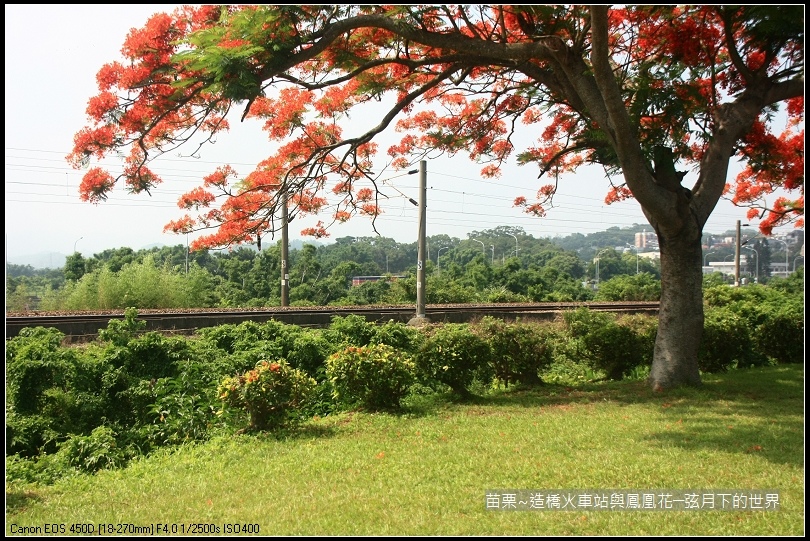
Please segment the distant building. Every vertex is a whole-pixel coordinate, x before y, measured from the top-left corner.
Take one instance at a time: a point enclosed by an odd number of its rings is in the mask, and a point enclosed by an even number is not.
[[[733,259],[732,261],[713,261],[708,264],[703,266],[703,274],[710,274],[718,272],[728,276],[734,276],[736,273],[736,263]],[[740,255],[740,266],[743,271],[748,263],[745,255]]]
[[[657,235],[653,232],[646,232],[646,230],[640,233],[635,233],[635,239],[634,244],[636,248],[657,249],[659,248]]]

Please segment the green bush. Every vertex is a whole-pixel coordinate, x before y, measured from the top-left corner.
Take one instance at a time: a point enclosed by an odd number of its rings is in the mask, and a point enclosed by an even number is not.
[[[758,285],[743,287],[717,286],[707,289],[705,296],[708,313],[720,309],[725,310],[738,316],[747,324],[753,345],[747,355],[741,359],[739,366],[761,365],[770,362],[803,362],[804,354],[804,296],[793,289]]]
[[[444,324],[427,331],[428,333],[419,348],[415,358],[419,377],[427,385],[443,384],[449,387],[456,393],[462,395],[469,395],[471,385],[476,377],[487,373],[491,356],[490,347],[483,339],[472,332],[468,324]]]
[[[699,352],[698,365],[701,371],[710,373],[717,372],[724,372],[737,366],[749,366],[753,361],[751,345],[752,341],[750,328],[748,324],[743,318],[728,307],[706,309],[703,335]]]
[[[290,351],[285,354],[285,358],[295,367],[303,370],[320,381],[325,370],[325,362],[327,357],[339,348],[327,339],[320,330],[312,329],[307,329],[296,335]]]
[[[429,283],[426,294],[426,302],[432,304],[469,303],[477,301],[477,294],[474,288],[464,286],[455,282],[447,282],[439,280],[434,283]]]
[[[100,425],[87,436],[72,436],[62,443],[57,454],[62,456],[69,465],[81,471],[88,472],[95,472],[102,469],[119,467],[125,464],[128,459],[127,452],[118,445],[112,428]]]
[[[531,302],[530,296],[512,292],[502,286],[500,287],[496,287],[490,288],[483,292],[485,302],[494,303],[520,303]]]
[[[572,337],[583,344],[588,359],[593,367],[604,371],[608,378],[618,380],[637,367],[649,361],[642,356],[645,352],[640,339],[632,327],[619,324],[617,315],[610,313],[592,311],[587,308],[581,308],[564,313],[563,318]]]
[[[348,316],[334,316],[330,325],[326,332],[326,336],[335,344],[342,344],[357,346],[364,346],[369,345],[376,334],[376,327],[374,323],[369,322],[361,316],[352,314]]]
[[[39,410],[41,397],[45,390],[56,385],[63,385],[67,380],[73,364],[66,357],[65,350],[60,347],[64,334],[53,328],[36,327],[22,329],[17,336],[6,342],[6,393],[7,405],[19,413],[34,413]]]
[[[635,336],[633,356],[634,360],[631,362],[634,366],[629,369],[629,372],[637,371],[637,369],[646,369],[650,367],[653,359],[658,326],[658,320],[657,316],[638,314],[632,314],[630,315],[620,315],[617,319],[618,324],[631,330]]]
[[[550,326],[539,324],[520,322],[509,323],[487,315],[474,327],[489,345],[491,350],[490,361],[496,378],[506,384],[517,383],[531,385],[540,383],[539,371],[550,365],[553,360],[553,349],[548,339]]]
[[[190,356],[188,341],[182,337],[168,337],[158,332],[152,331],[131,339],[116,357],[117,362],[126,370],[128,374],[135,377],[148,379],[153,378],[172,377],[176,375],[177,371],[176,363],[181,360],[186,359]]]
[[[229,356],[234,366],[234,372],[243,372],[254,368],[258,362],[267,359],[286,358],[284,346],[274,341],[261,340],[251,344],[250,348],[238,350],[233,353]]]
[[[36,457],[42,453],[54,453],[57,449],[57,441],[60,435],[51,429],[52,419],[38,414],[18,414],[11,408],[7,408],[6,415],[6,453],[11,454],[16,454],[24,458]]]
[[[777,308],[771,307],[765,311],[763,321],[754,329],[753,336],[754,345],[758,353],[764,358],[770,359],[777,363],[800,363],[804,362],[805,331],[803,310],[799,307],[793,306],[785,306]]]
[[[418,347],[423,335],[417,328],[406,324],[390,320],[384,324],[376,326],[374,335],[371,339],[371,344],[385,344],[400,350],[413,354]]]
[[[290,350],[296,335],[302,331],[300,327],[273,320],[269,320],[263,323],[252,321],[246,321],[239,324],[226,324],[208,328],[198,329],[197,334],[205,340],[211,342],[217,347],[229,353],[240,352],[253,349],[258,342],[275,342],[283,353]]]
[[[32,457],[25,457],[15,454],[7,455],[5,463],[6,467],[5,476],[7,484],[11,484],[19,482],[25,484],[33,483],[45,485],[51,484],[60,479],[76,473],[77,470],[69,465],[63,455],[55,454],[44,454]]]
[[[220,399],[228,406],[245,410],[250,415],[249,429],[258,430],[274,430],[293,423],[299,419],[298,409],[306,408],[317,387],[316,381],[304,372],[291,366],[284,360],[270,361],[260,361],[255,368],[242,375],[225,378],[220,384],[217,391]]]
[[[126,346],[131,339],[142,333],[146,326],[146,322],[142,320],[137,320],[137,309],[130,307],[125,309],[125,316],[123,320],[113,319],[109,320],[107,328],[99,330],[98,336],[99,340],[110,343],[117,346]]]
[[[148,384],[155,396],[149,410],[153,417],[149,433],[149,442],[155,446],[175,445],[191,441],[203,441],[209,438],[211,429],[217,422],[218,397],[216,394],[217,384],[224,375],[215,370],[209,364],[189,360],[181,363],[178,375],[172,378],[162,378]]]
[[[375,344],[362,347],[350,346],[331,355],[326,362],[326,373],[334,388],[335,401],[349,405],[360,404],[367,408],[374,410],[398,408],[401,400],[407,393],[410,386],[415,380],[415,365],[408,354],[385,344]]]

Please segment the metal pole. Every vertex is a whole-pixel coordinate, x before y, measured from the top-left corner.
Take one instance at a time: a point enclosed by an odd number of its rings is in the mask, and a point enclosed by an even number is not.
[[[785,277],[787,277],[789,273],[789,258],[788,260],[789,253],[788,246],[787,242],[779,239],[773,238],[773,240],[774,240],[783,244],[784,244],[785,248],[785,261],[786,265],[785,272]]]
[[[419,225],[418,248],[417,275],[417,305],[416,318],[425,318],[425,277],[426,233],[426,160],[421,160],[419,166]]]
[[[289,247],[288,234],[288,218],[287,195],[286,188],[282,188],[281,199],[281,213],[282,227],[281,250],[281,306],[285,307],[289,306],[289,278],[288,267],[289,255],[288,251]]]
[[[599,282],[599,262],[600,260],[598,256],[597,255],[596,262],[596,271],[595,275],[596,281],[596,286],[598,290]]]
[[[440,268],[440,254],[442,249],[447,249],[450,247],[441,247],[438,249],[437,260],[437,272],[439,275],[441,271]]]
[[[755,262],[755,266],[756,282],[754,283],[758,283],[759,273],[759,258],[758,251],[752,247],[748,246],[746,246],[747,249],[752,250],[755,254],[756,257]]]
[[[469,239],[475,242],[481,243],[482,245],[482,252],[485,257],[485,246],[483,242],[479,240],[473,239]]]
[[[518,257],[518,240],[516,236],[517,235],[509,234],[508,235],[513,237],[514,239],[515,237],[516,244],[515,257]]]
[[[636,274],[639,274],[639,251],[638,247],[629,243],[626,243],[626,245],[633,248],[636,254],[636,264],[637,262],[636,269]]]
[[[741,221],[737,219],[736,224],[736,233],[735,252],[734,256],[735,260],[735,272],[734,287],[738,287],[740,284],[740,254],[741,244],[740,240],[741,234]]]

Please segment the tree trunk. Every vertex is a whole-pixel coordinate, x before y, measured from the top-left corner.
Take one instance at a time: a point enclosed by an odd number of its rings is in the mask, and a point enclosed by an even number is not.
[[[702,272],[701,229],[691,221],[675,235],[667,237],[658,232],[661,263],[661,283],[662,287],[659,312],[659,321],[649,382],[653,389],[657,391],[682,385],[700,385],[698,356],[704,323]]]

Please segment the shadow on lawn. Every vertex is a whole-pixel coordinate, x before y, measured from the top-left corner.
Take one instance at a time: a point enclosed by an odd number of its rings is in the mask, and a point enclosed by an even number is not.
[[[6,514],[15,513],[19,512],[25,509],[28,505],[42,500],[42,497],[40,496],[34,491],[27,489],[6,489]]]
[[[622,405],[643,405],[652,407],[659,416],[650,428],[664,424],[665,429],[651,431],[646,438],[662,445],[692,450],[709,449],[745,454],[756,454],[774,463],[804,466],[803,432],[804,428],[804,380],[803,365],[783,365],[775,367],[754,368],[704,376],[702,386],[697,388],[681,388],[655,394],[643,381],[602,382],[571,386],[547,384],[529,388],[516,386],[487,395],[458,398],[445,402],[444,409],[471,406],[485,407],[490,406],[528,408],[562,407],[610,402]]]

